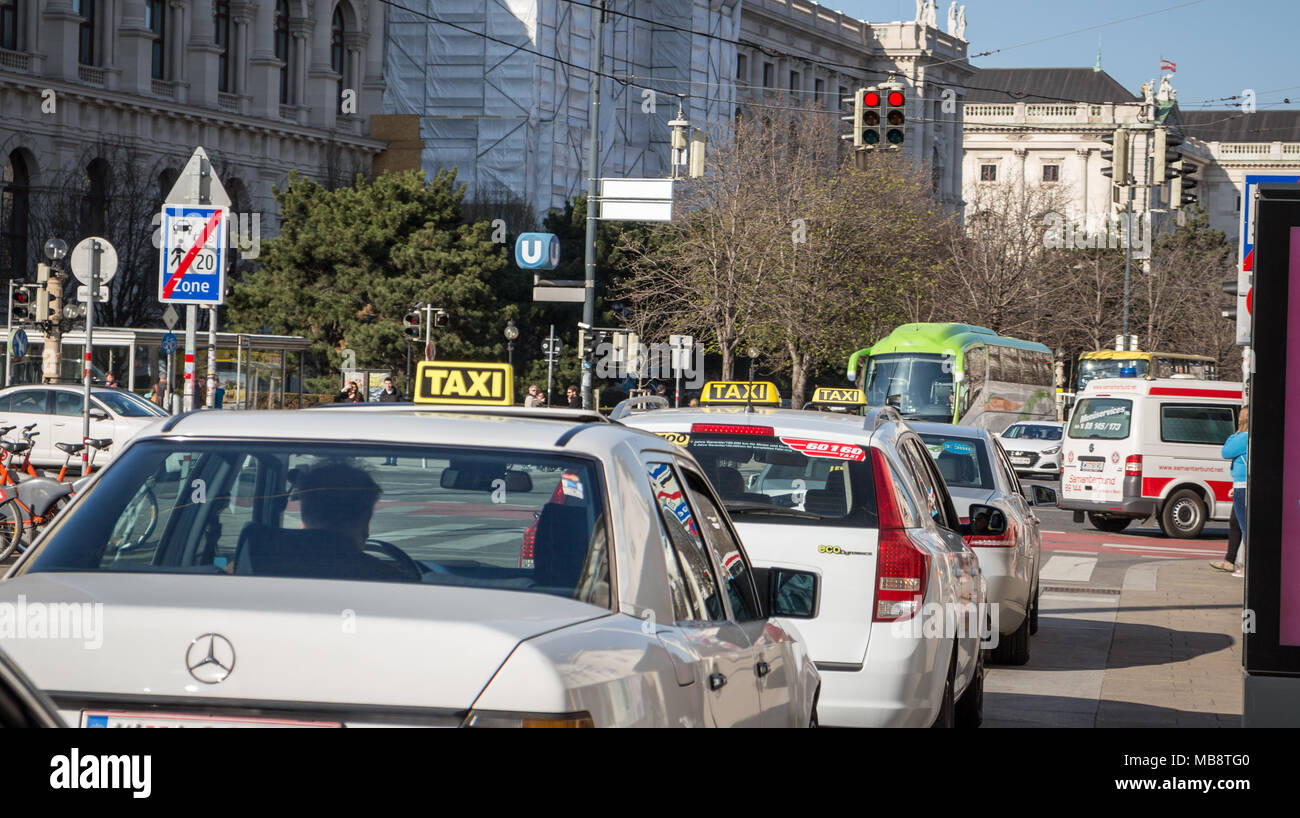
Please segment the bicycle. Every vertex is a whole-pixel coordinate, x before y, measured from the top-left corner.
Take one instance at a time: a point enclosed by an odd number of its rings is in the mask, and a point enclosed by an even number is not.
[[[92,450],[87,465],[86,476],[90,474],[96,453],[111,446],[113,440],[105,438],[92,438],[83,443],[55,443],[67,455],[57,481],[41,476],[30,463],[33,437],[40,432],[32,432],[33,424],[23,429],[24,440],[20,442],[2,439],[13,427],[0,428],[0,560],[16,550],[25,551],[28,531],[35,535],[61,512],[84,477],[75,482],[64,481],[72,455],[81,453],[88,444]],[[25,456],[16,478],[6,464],[19,455]]]

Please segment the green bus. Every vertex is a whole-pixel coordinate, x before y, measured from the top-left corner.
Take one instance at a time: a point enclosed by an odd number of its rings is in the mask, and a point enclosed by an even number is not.
[[[984,327],[950,323],[913,323],[902,325],[874,345],[854,352],[848,360],[847,377],[865,392],[867,406],[893,405],[906,417],[921,421],[946,422],[989,429],[996,434],[1018,420],[1056,420],[1052,354],[1045,345],[1002,336]]]

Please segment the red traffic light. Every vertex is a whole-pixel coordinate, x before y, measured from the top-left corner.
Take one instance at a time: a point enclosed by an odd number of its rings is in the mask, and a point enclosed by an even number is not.
[[[904,97],[901,91],[894,91],[890,91],[888,95],[888,105],[896,107],[904,105]]]
[[[28,303],[29,299],[27,292],[23,289],[16,289],[13,294],[14,303],[19,304],[24,304]]]
[[[880,95],[874,91],[868,91],[864,93],[863,104],[868,108],[880,106]]]

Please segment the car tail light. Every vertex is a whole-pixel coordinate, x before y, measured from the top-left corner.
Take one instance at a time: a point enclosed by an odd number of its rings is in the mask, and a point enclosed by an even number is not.
[[[762,426],[731,424],[712,424],[699,423],[692,424],[691,432],[701,434],[718,434],[741,435],[774,436],[774,427],[768,426]]]
[[[1126,458],[1124,472],[1126,476],[1134,476],[1141,477],[1142,473],[1142,455],[1130,455]]]
[[[888,622],[908,619],[917,612],[925,595],[929,568],[929,558],[912,540],[906,529],[899,495],[883,452],[873,446],[870,450],[875,481],[879,524],[877,579],[873,609],[873,622]]]
[[[464,727],[477,728],[594,728],[594,720],[588,712],[553,714],[508,713],[489,711],[472,711],[464,722]]]

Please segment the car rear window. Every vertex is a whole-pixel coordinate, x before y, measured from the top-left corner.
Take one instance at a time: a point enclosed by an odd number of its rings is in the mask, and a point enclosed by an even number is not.
[[[936,434],[921,434],[922,438],[949,488],[966,488],[992,490],[995,486],[987,449],[982,440]]]
[[[1079,401],[1073,411],[1068,434],[1071,439],[1125,439],[1129,437],[1132,412],[1132,401],[1127,399],[1105,398],[1086,398]]]
[[[146,440],[128,449],[74,508],[56,522],[28,570],[205,574],[223,578],[235,574],[311,579],[382,581],[467,586],[552,594],[609,606],[609,561],[601,468],[591,459],[525,451],[296,442],[207,442]]]
[[[1167,442],[1222,445],[1236,429],[1236,413],[1233,407],[1209,405],[1183,405],[1161,404],[1161,440]]]
[[[1045,441],[1056,441],[1062,439],[1062,431],[1060,427],[1040,424],[1014,424],[1004,431],[1001,436],[1006,439]]]
[[[874,487],[866,441],[861,444],[819,440],[815,433],[754,433],[701,432],[695,427],[688,433],[660,433],[681,442],[699,462],[727,510],[735,521],[795,525],[827,525],[849,527],[878,527]]]

